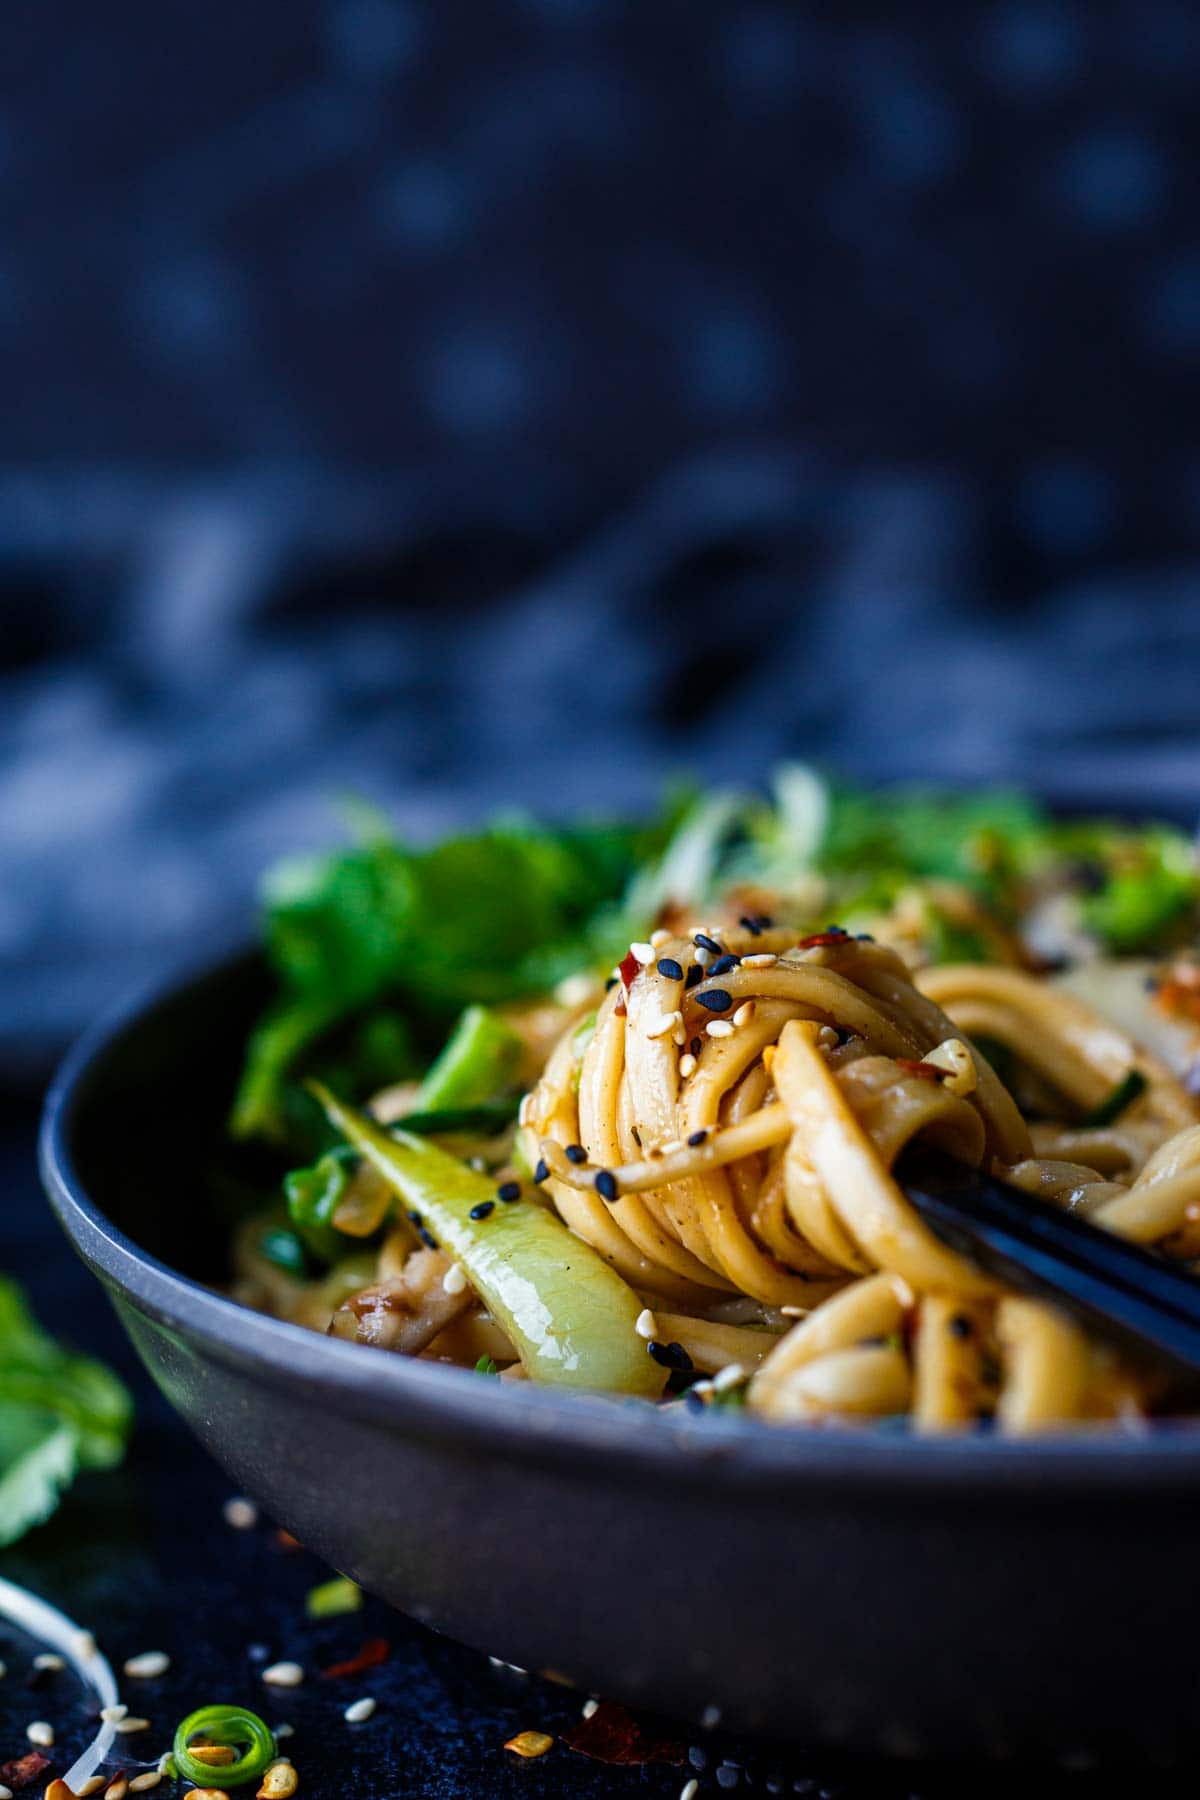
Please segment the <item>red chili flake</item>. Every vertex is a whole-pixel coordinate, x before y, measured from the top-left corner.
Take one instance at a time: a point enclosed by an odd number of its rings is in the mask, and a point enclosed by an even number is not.
[[[302,1544],[294,1535],[282,1528],[278,1528],[274,1535],[274,1541],[277,1548],[286,1552],[291,1552],[303,1549]]]
[[[897,1065],[908,1073],[920,1079],[935,1082],[940,1081],[947,1072],[927,1062],[903,1058],[895,1058]]]
[[[843,945],[852,941],[844,931],[831,931],[827,930],[810,935],[798,941],[794,948],[800,950],[815,947]]]
[[[347,1660],[334,1664],[319,1672],[319,1678],[327,1680],[341,1679],[361,1673],[386,1661],[390,1653],[390,1644],[385,1638],[373,1638],[365,1643],[355,1656]]]
[[[51,1765],[51,1759],[37,1750],[33,1750],[19,1758],[0,1764],[0,1782],[15,1791],[30,1785]]]
[[[677,1738],[638,1718],[618,1703],[603,1700],[589,1719],[582,1719],[563,1735],[563,1741],[570,1749],[603,1763],[636,1765],[658,1762],[679,1765],[685,1761],[685,1745]]]
[[[640,963],[631,950],[620,963],[619,972],[625,991],[628,992],[641,967]]]

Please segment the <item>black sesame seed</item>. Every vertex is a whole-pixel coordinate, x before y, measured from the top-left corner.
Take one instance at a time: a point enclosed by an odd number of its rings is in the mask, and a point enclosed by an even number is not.
[[[728,1011],[732,1004],[732,998],[728,991],[720,989],[712,989],[696,994],[696,1000],[708,1010],[717,1013]]]
[[[739,1769],[723,1764],[716,1769],[716,1779],[718,1786],[724,1789],[732,1789],[737,1786],[740,1778]]]
[[[844,936],[848,935],[844,928],[838,924],[834,923],[830,923],[825,927],[826,935]]]
[[[689,1047],[690,1051],[693,1056],[698,1058],[701,1054],[703,1047],[703,1041],[701,1037],[695,1036],[690,1040]]]
[[[476,1221],[485,1219],[495,1210],[495,1202],[491,1200],[486,1200],[478,1203],[470,1209],[469,1217]]]
[[[856,941],[868,943],[874,943],[876,940],[872,934],[863,932],[856,935]]]
[[[686,1141],[689,1146],[695,1147],[704,1143],[708,1135],[707,1129],[702,1128],[695,1131],[689,1135]]]
[[[765,914],[756,915],[755,922],[760,928],[764,930],[773,928],[774,922],[772,916]]]
[[[970,1339],[973,1332],[973,1325],[970,1318],[960,1313],[952,1316],[948,1323],[948,1329],[951,1335],[957,1339],[962,1340]]]
[[[594,1186],[604,1200],[610,1203],[618,1198],[618,1184],[615,1176],[610,1170],[602,1169],[597,1171],[594,1180]]]
[[[708,1751],[701,1745],[692,1745],[688,1751],[688,1760],[692,1767],[698,1771],[703,1771],[708,1765]]]
[[[740,964],[740,957],[731,953],[727,953],[712,964],[707,972],[709,979],[726,973]]]
[[[723,954],[723,946],[710,937],[702,933],[698,933],[693,936],[693,941],[697,946],[711,952],[715,957]]]
[[[678,980],[683,978],[683,970],[681,965],[675,960],[671,958],[661,958],[656,965],[658,973],[669,979]]]
[[[418,1210],[412,1209],[407,1212],[407,1219],[415,1225],[420,1226],[423,1222],[423,1216]]]
[[[497,1197],[501,1202],[510,1203],[520,1199],[522,1190],[519,1181],[505,1181],[497,1187]]]
[[[705,971],[699,963],[694,963],[688,967],[686,982],[686,989],[690,990],[705,978]]]
[[[535,1168],[533,1177],[535,1184],[541,1185],[547,1181],[549,1177],[549,1169],[547,1164],[544,1159],[540,1159]]]
[[[616,986],[619,978],[615,976],[611,976],[605,981],[604,988],[605,992]]]
[[[757,936],[761,935],[762,928],[757,919],[749,916],[742,916],[739,920],[739,924],[753,936]]]
[[[418,1235],[422,1241],[428,1248],[436,1250],[439,1248],[438,1242],[433,1235],[425,1226],[419,1228]]]
[[[687,1372],[692,1370],[694,1366],[692,1360],[682,1345],[674,1341],[666,1344],[652,1339],[647,1345],[647,1350],[652,1359],[661,1365],[674,1370]]]
[[[565,1154],[567,1158],[572,1164],[579,1165],[587,1162],[587,1152],[580,1144],[571,1144],[566,1147]]]

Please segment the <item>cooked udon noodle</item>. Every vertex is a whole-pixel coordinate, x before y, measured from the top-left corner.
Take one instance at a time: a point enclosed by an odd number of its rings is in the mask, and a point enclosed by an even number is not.
[[[919,1431],[959,1430],[986,1420],[1005,1432],[1031,1432],[1073,1421],[1142,1418],[1164,1401],[1159,1377],[1086,1334],[1056,1307],[1008,1292],[938,1240],[920,1220],[890,1173],[903,1148],[920,1138],[1127,1237],[1187,1262],[1200,1255],[1200,1126],[1192,1099],[1167,1065],[1052,981],[1017,968],[967,964],[910,971],[892,949],[833,930],[809,938],[756,923],[656,933],[653,946],[636,946],[587,1027],[574,1010],[522,1105],[516,1146],[564,1223],[614,1267],[645,1304],[637,1327],[665,1368],[694,1373],[692,1404],[738,1399],[769,1422],[908,1420]],[[445,1255],[400,1221],[382,1241],[317,1283],[298,1283],[264,1268],[242,1244],[242,1297],[339,1335],[470,1366],[484,1355],[518,1379],[524,1374],[511,1344]],[[1031,1123],[978,1047],[981,1040],[1008,1053],[1039,1102]],[[1133,1074],[1137,1092],[1111,1124],[1079,1124]],[[378,1193],[368,1173],[364,1223],[380,1220]]]

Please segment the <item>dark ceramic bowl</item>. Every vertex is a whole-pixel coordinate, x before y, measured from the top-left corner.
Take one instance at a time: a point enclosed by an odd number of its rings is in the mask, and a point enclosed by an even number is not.
[[[90,1035],[69,1058],[48,1100],[41,1151],[48,1195],[77,1251],[104,1284],[149,1373],[236,1483],[317,1553],[414,1617],[506,1661],[558,1672],[580,1687],[691,1719],[826,1745],[887,1752],[1179,1756],[1195,1746],[1200,1718],[1200,1666],[1193,1640],[1200,1429],[1026,1442],[916,1440],[886,1433],[788,1432],[737,1419],[663,1414],[637,1403],[559,1396],[334,1341],[244,1310],[203,1284],[221,1278],[220,1186],[208,1171],[245,1033],[267,987],[260,963],[245,957],[211,969]]]

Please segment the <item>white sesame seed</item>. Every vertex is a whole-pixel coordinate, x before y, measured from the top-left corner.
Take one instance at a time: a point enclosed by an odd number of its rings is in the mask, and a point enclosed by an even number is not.
[[[670,1155],[682,1150],[684,1146],[682,1140],[676,1139],[664,1141],[660,1148],[661,1155]]]
[[[51,1725],[44,1721],[33,1721],[26,1726],[26,1738],[37,1747],[46,1748],[53,1746],[55,1739],[54,1731]]]
[[[145,1771],[144,1773],[130,1780],[130,1790],[134,1792],[147,1791],[157,1786],[163,1780],[163,1773],[157,1769]]]
[[[654,950],[660,948],[670,940],[672,935],[670,931],[665,928],[659,928],[652,932],[649,941]]]
[[[44,1652],[36,1655],[33,1660],[33,1666],[36,1670],[53,1671],[61,1670],[66,1666],[64,1657],[56,1653],[50,1652]]]
[[[711,1703],[704,1708],[700,1721],[702,1728],[709,1730],[714,1729],[719,1724],[721,1716],[721,1710],[719,1706]]]
[[[531,1121],[533,1097],[532,1092],[526,1092],[521,1099],[518,1111],[518,1124],[523,1127],[528,1125]]]
[[[837,1047],[839,1040],[838,1031],[833,1027],[827,1024],[821,1026],[816,1037],[816,1042],[819,1048],[828,1050]]]
[[[231,1527],[238,1530],[249,1530],[258,1524],[258,1507],[249,1499],[239,1496],[233,1496],[225,1502],[223,1508],[223,1515],[226,1523]]]
[[[128,1714],[128,1706],[124,1703],[115,1703],[101,1708],[99,1716],[104,1723],[116,1724]]]
[[[658,1328],[654,1313],[648,1308],[644,1308],[635,1322],[635,1330],[638,1336],[648,1341],[654,1340]]]
[[[284,1722],[271,1727],[272,1733],[277,1741],[289,1738],[295,1734],[295,1729],[290,1723]]]
[[[709,1022],[705,1028],[707,1035],[716,1038],[730,1037],[734,1034],[735,1027],[730,1021],[717,1019]]]
[[[734,1362],[723,1367],[713,1378],[713,1391],[720,1393],[736,1386],[746,1379],[746,1371],[741,1364]]]
[[[599,1703],[595,1698],[588,1698],[584,1703],[582,1709],[582,1717],[586,1720],[594,1716],[598,1709]]]
[[[109,1777],[98,1774],[86,1780],[77,1791],[77,1800],[89,1800],[90,1796],[105,1788],[109,1782]]]
[[[784,1305],[780,1309],[782,1315],[793,1318],[801,1318],[806,1317],[811,1309],[795,1305]]]
[[[301,1665],[293,1661],[282,1661],[271,1665],[262,1671],[261,1680],[268,1685],[287,1687],[294,1687],[300,1685],[304,1679],[304,1671]]]
[[[119,1734],[130,1734],[149,1729],[151,1723],[147,1718],[127,1716],[116,1722],[115,1729]]]
[[[370,1718],[376,1709],[376,1702],[373,1697],[365,1696],[347,1706],[344,1712],[344,1719],[351,1724],[364,1722]]]
[[[714,959],[713,953],[701,946],[696,946],[694,952],[696,961],[702,969],[707,969]]]
[[[84,1629],[80,1629],[73,1633],[70,1642],[71,1652],[77,1659],[86,1661],[95,1654],[97,1646],[95,1637],[91,1631]],[[4,1672],[0,1664],[0,1673]]]
[[[638,962],[644,966],[652,963],[655,959],[655,949],[652,943],[647,942],[630,944],[630,952]]]
[[[775,953],[764,952],[746,955],[741,958],[741,967],[752,969],[764,969],[774,965],[779,960]]]
[[[733,1023],[737,1028],[746,1025],[753,1018],[755,1010],[755,1004],[753,1000],[749,1000],[742,1003],[733,1014]]]
[[[124,1675],[137,1679],[153,1679],[165,1673],[170,1665],[170,1657],[162,1651],[148,1651],[127,1659],[123,1665]]]
[[[674,1031],[682,1022],[682,1014],[678,1009],[668,1013],[661,1013],[648,1019],[645,1026],[645,1031],[647,1036],[654,1039],[664,1036]]]
[[[694,1073],[697,1066],[697,1058],[689,1052],[680,1058],[679,1065],[679,1077],[686,1079]]]
[[[13,1794],[11,1789],[0,1783],[0,1800],[13,1800]]]
[[[467,1279],[461,1267],[453,1263],[443,1278],[442,1284],[444,1292],[451,1295],[455,1295],[464,1292],[467,1286]]]
[[[680,1793],[679,1800],[694,1800],[699,1788],[699,1783],[697,1778],[691,1777],[684,1785]]]

